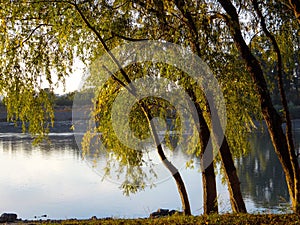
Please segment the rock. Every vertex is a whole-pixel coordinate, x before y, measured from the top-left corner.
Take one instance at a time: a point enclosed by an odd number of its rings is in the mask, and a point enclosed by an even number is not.
[[[17,218],[17,214],[13,213],[3,213],[0,217],[0,221],[1,223],[10,222],[15,222]]]
[[[172,215],[178,212],[179,211],[174,210],[170,210],[169,213],[169,215]]]
[[[97,220],[97,217],[95,216],[93,216],[89,219],[93,220]]]
[[[175,215],[173,214],[177,213],[181,214],[182,212],[175,210],[162,209],[158,209],[156,212],[152,212],[149,217],[152,218],[157,218],[161,217]]]
[[[47,216],[45,213],[44,215],[38,216],[34,216],[35,219],[40,218],[46,218]]]

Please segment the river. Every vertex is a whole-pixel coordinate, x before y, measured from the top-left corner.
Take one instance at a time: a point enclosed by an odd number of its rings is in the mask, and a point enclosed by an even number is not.
[[[82,158],[71,131],[64,133],[50,133],[50,142],[45,142],[37,146],[33,146],[30,136],[18,133],[0,133],[0,211],[5,212],[16,212],[21,219],[38,219],[42,218],[53,219],[68,219],[72,218],[85,219],[93,216],[100,217],[134,218],[141,217],[146,217],[158,208],[181,209],[180,199],[174,181],[167,175],[152,188],[147,187],[144,191],[139,192],[128,197],[123,195],[118,182],[113,182],[107,178],[103,180],[101,171],[93,167],[91,163]],[[254,213],[260,212],[277,213],[289,211],[289,198],[283,172],[274,152],[268,135],[255,135],[250,139],[252,148],[248,155],[236,161],[243,193],[248,211]],[[193,214],[198,215],[203,212],[202,199],[201,175],[197,169],[186,169],[182,162],[181,172],[187,188]],[[218,173],[217,182],[219,208],[221,212],[230,212],[230,204],[226,186],[222,182],[222,176]],[[300,131],[295,129],[296,146],[299,150]],[[182,157],[178,155],[173,157]]]

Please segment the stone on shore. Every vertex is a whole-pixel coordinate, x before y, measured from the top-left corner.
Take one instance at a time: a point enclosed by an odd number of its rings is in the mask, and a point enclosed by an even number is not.
[[[2,223],[11,222],[15,222],[17,218],[17,214],[13,213],[3,213],[0,217],[0,222]]]
[[[155,212],[152,212],[149,217],[150,218],[157,218],[166,216],[170,216],[176,213],[181,214],[182,212],[175,210],[163,209],[159,209]]]

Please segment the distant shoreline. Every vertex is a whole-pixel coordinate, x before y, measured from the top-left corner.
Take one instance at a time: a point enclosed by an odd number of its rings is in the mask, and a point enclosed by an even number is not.
[[[71,128],[72,124],[72,106],[55,106],[54,111],[54,128],[50,127],[50,132],[55,133],[65,133],[72,132]],[[21,122],[18,122],[18,124],[14,124],[13,122],[8,122],[7,119],[7,114],[6,109],[3,105],[1,106],[0,104],[0,133],[22,133]],[[293,131],[300,131],[300,118],[296,117],[295,116],[292,120]],[[261,124],[261,123],[253,121],[258,128]],[[265,122],[262,123],[265,125]],[[283,124],[284,128],[285,124]]]
[[[56,120],[55,122],[54,120],[54,127],[50,127],[50,133],[69,133],[73,132],[71,129],[72,124],[72,120],[60,121]],[[12,122],[0,122],[0,133],[23,133],[22,130],[22,126],[21,122],[15,124]]]
[[[54,108],[54,111],[55,121],[71,121],[72,119],[72,107],[68,106],[58,106]],[[7,122],[7,112],[5,107],[4,106],[0,106],[0,122]]]
[[[72,107],[68,106],[57,106],[59,107],[55,107],[54,114],[54,127],[50,127],[50,132],[57,133],[61,133],[72,132],[71,128],[72,124]],[[12,122],[8,122],[7,119],[7,114],[6,109],[4,106],[0,106],[0,133],[22,133],[22,125],[20,121],[16,124]]]

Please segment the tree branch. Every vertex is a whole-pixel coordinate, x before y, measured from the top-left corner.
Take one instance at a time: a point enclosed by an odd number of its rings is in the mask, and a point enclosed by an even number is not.
[[[121,73],[124,77],[127,83],[130,84],[131,82],[131,81],[126,73],[122,67],[119,62],[115,57],[110,51],[110,50],[106,44],[100,33],[97,30],[88,20],[81,10],[77,4],[73,4],[76,10],[79,14],[88,28],[92,30],[94,34],[95,34],[105,50],[112,60],[118,67]]]
[[[128,37],[118,34],[112,31],[111,32],[112,35],[128,41],[136,42],[139,41],[146,41],[151,39],[145,38],[140,38],[142,39]]]
[[[171,173],[176,182],[181,199],[185,215],[191,215],[190,205],[185,187],[182,179],[180,174],[173,164],[168,160],[164,153],[163,148],[159,140],[158,134],[151,116],[143,102],[140,102],[139,104],[148,122],[150,131],[157,149],[158,154],[161,158],[162,162]],[[131,92],[136,98],[136,92],[134,87],[131,83],[131,80],[120,64],[108,47],[98,31],[88,20],[80,9],[78,5],[74,4],[76,10],[80,15],[84,22],[88,27],[88,28],[92,30],[97,37],[101,43],[106,52],[118,67],[122,75],[130,87]],[[126,88],[128,88],[126,84],[121,81],[120,85],[121,83]],[[115,79],[120,80],[116,76]]]
[[[40,24],[36,26],[24,40],[16,46],[9,50],[10,51],[5,52],[6,55],[8,52],[14,51],[20,47],[26,42],[30,39],[35,32],[36,31],[41,27],[44,26],[52,26],[48,24]]]

